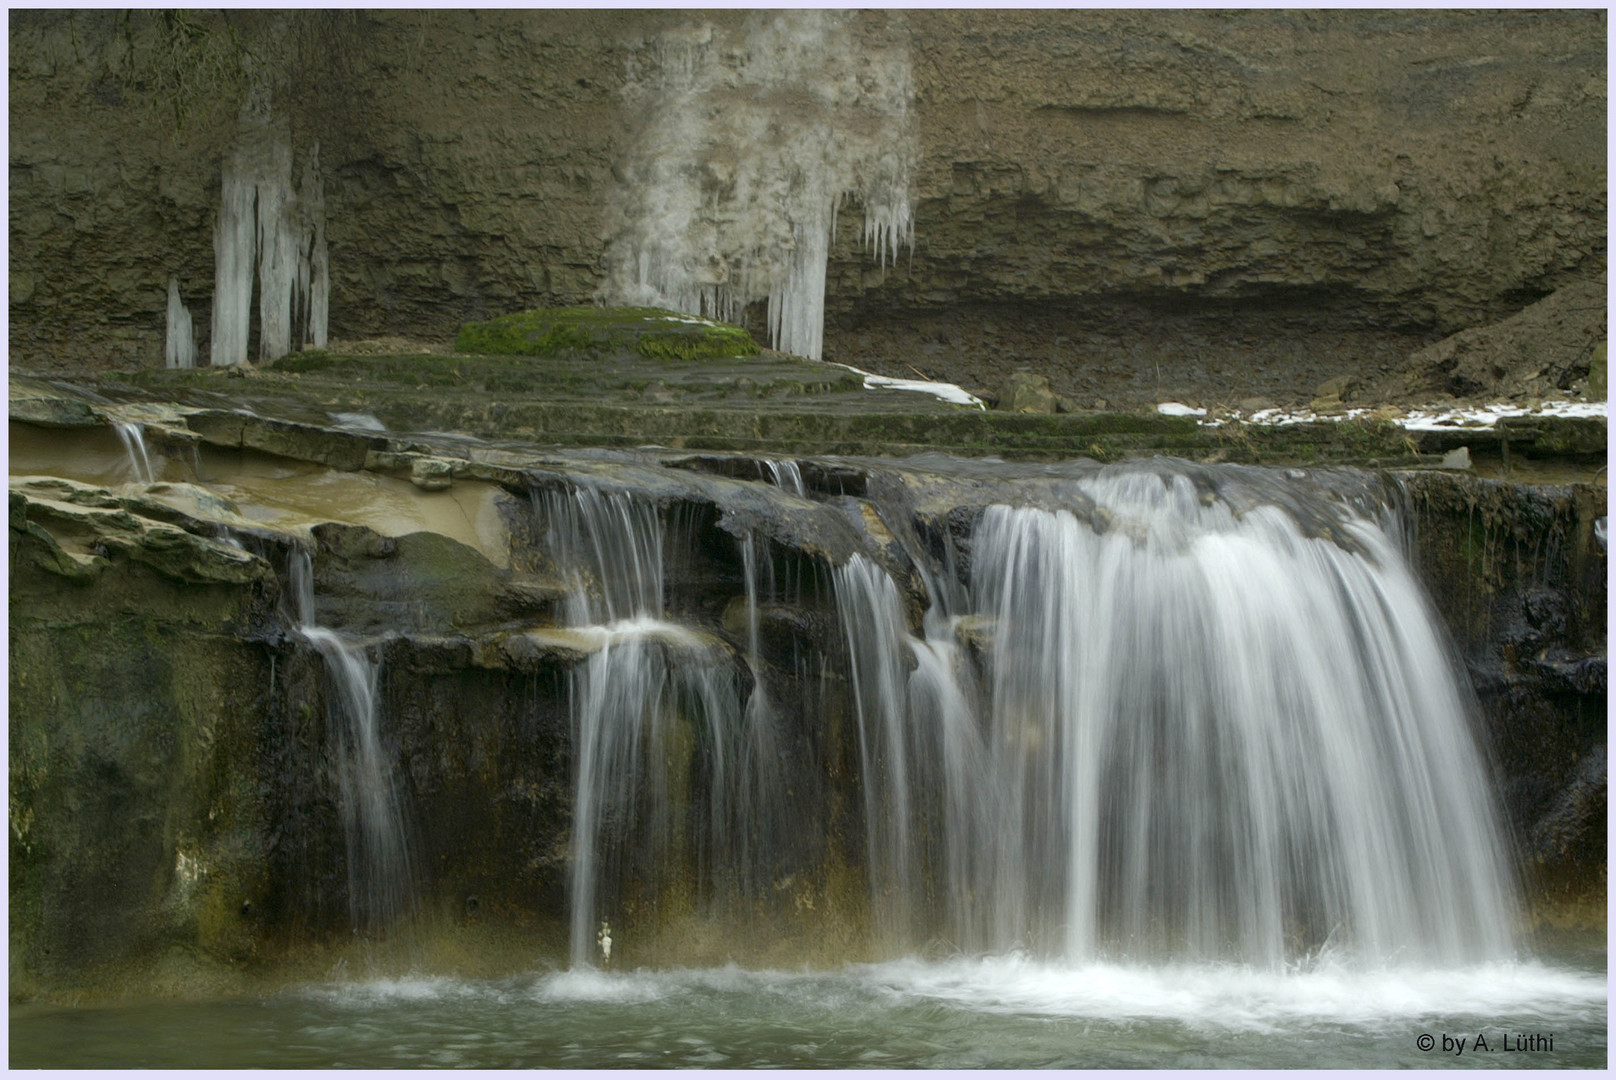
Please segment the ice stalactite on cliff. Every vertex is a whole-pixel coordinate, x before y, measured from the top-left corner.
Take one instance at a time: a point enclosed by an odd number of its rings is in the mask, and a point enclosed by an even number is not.
[[[625,96],[639,120],[638,132],[619,168],[603,300],[615,303],[648,304],[733,321],[750,302],[767,299],[771,343],[780,350],[816,358],[821,356],[826,263],[839,209],[849,196],[862,204],[866,245],[878,250],[883,267],[913,236],[911,186],[919,151],[909,121],[914,90],[907,41],[901,30],[880,15],[786,10],[750,16],[737,31],[705,24],[662,33],[631,59]]]
[[[196,364],[196,355],[193,317],[181,299],[177,278],[171,276],[169,284],[166,329],[165,363],[167,368],[194,368]]]
[[[213,365],[233,365],[247,360],[255,269],[259,295],[259,360],[274,360],[306,344],[324,347],[328,320],[329,276],[324,224],[323,183],[318,164],[318,144],[307,154],[300,184],[293,186],[293,151],[286,129],[263,117],[244,118],[238,141],[223,165],[221,203],[215,234],[216,275],[211,356]]]

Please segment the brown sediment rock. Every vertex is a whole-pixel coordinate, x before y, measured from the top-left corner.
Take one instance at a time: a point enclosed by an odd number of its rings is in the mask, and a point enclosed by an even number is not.
[[[1055,394],[1131,407],[1178,398],[1231,401],[1258,395],[1296,405],[1324,377],[1346,371],[1374,383],[1439,338],[1498,320],[1578,279],[1602,276],[1605,256],[1606,19],[1600,11],[1409,12],[925,11],[848,15],[908,41],[920,162],[915,184],[915,250],[883,270],[861,249],[856,228],[841,229],[827,267],[826,356],[902,377],[912,364],[945,381],[992,386],[1020,366],[1048,376]],[[334,336],[447,342],[465,320],[589,300],[603,277],[604,220],[631,131],[621,92],[631,65],[645,62],[667,28],[741,25],[743,12],[199,12],[198,24],[221,36],[227,19],[260,56],[304,155],[319,140],[329,222]],[[206,348],[219,170],[240,88],[225,81],[211,97],[193,92],[176,123],[170,83],[196,91],[195,75],[163,68],[164,22],[157,14],[36,12],[11,19],[11,364],[58,370],[161,364],[167,278],[176,275]]]

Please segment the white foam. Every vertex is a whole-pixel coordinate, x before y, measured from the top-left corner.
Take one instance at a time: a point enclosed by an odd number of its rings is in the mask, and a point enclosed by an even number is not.
[[[428,1002],[487,998],[492,995],[500,996],[500,988],[494,984],[464,980],[446,976],[408,975],[351,982],[334,982],[303,987],[295,993],[299,996],[341,1008],[366,1009],[382,1004]]]
[[[1598,975],[1530,962],[1504,963],[1449,969],[1410,967],[1361,970],[1323,964],[1314,970],[1282,974],[1231,965],[1134,966],[1102,963],[1068,968],[1011,956],[933,964],[910,960],[866,968],[867,976],[905,994],[949,1002],[982,1011],[1093,1019],[1168,1019],[1196,1027],[1265,1032],[1324,1023],[1372,1026],[1388,1022],[1411,1023],[1423,1017],[1458,1015],[1521,1019],[1533,1016],[1598,1018],[1606,1014],[1606,981]]]
[[[1607,1014],[1607,984],[1602,974],[1526,961],[1447,969],[1409,967],[1360,970],[1323,963],[1303,972],[1277,973],[1229,965],[1052,965],[1016,954],[935,962],[912,958],[818,973],[748,970],[735,967],[618,972],[582,967],[521,980],[482,981],[437,977],[409,977],[309,986],[296,994],[341,1008],[372,1008],[378,1005],[441,1002],[588,1004],[632,1007],[721,995],[784,997],[806,1009],[855,1009],[867,1014],[932,1001],[969,1013],[1115,1023],[1169,1021],[1200,1031],[1278,1035],[1325,1027],[1359,1028],[1378,1033],[1390,1024],[1412,1029],[1447,1018],[1476,1018],[1488,1025],[1600,1024]]]
[[[565,971],[543,976],[533,986],[533,996],[542,1002],[599,1002],[619,1004],[639,1004],[663,999],[675,988],[668,976],[641,972],[625,973],[608,972],[589,967],[578,967]]]
[[[1203,408],[1195,408],[1176,402],[1166,402],[1157,404],[1156,411],[1162,415],[1180,417],[1201,417],[1206,415],[1207,410]]]

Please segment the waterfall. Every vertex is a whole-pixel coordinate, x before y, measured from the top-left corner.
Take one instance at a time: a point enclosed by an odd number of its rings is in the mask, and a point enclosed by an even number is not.
[[[656,507],[627,493],[582,487],[568,493],[544,492],[535,501],[549,524],[549,547],[568,587],[568,623],[591,632],[596,648],[573,675],[575,784],[569,887],[571,963],[579,967],[596,962],[598,917],[620,900],[624,882],[654,890],[666,874],[688,865],[711,895],[723,886],[731,840],[727,827],[734,818],[736,747],[745,730],[736,671],[723,644],[668,620],[664,610],[663,525]],[[685,820],[699,820],[701,827],[686,831]],[[705,798],[705,815],[692,807]]]
[[[288,133],[269,119],[263,106],[244,117],[237,141],[222,167],[220,209],[215,229],[215,282],[211,363],[230,366],[247,361],[255,272],[259,299],[259,358],[268,362],[307,345],[324,348],[327,333],[329,294],[329,263],[325,235],[323,188],[317,143],[306,156],[300,185],[293,182],[293,153]]]
[[[774,486],[802,498],[807,498],[806,487],[800,466],[795,460],[782,460],[768,459],[762,463],[767,471],[767,477]]]
[[[770,882],[789,845],[789,809],[787,804],[786,755],[779,711],[768,685],[769,673],[763,658],[760,606],[764,599],[773,600],[778,596],[769,540],[750,532],[741,542],[746,608],[746,663],[754,682],[743,711],[741,745],[737,753],[739,798],[734,813],[737,847],[735,858],[743,891],[754,893]]]
[[[190,369],[196,367],[196,355],[193,317],[181,299],[177,278],[171,276],[168,291],[165,355],[166,368]]]
[[[702,23],[662,32],[631,57],[625,100],[639,125],[619,170],[602,300],[611,303],[648,304],[735,322],[749,303],[766,298],[771,342],[779,350],[817,359],[821,356],[827,258],[839,208],[850,195],[863,207],[865,242],[884,268],[913,237],[911,193],[918,154],[910,117],[914,90],[906,35],[893,17],[870,13],[782,11],[749,15],[737,29]]]
[[[885,572],[857,555],[835,577],[859,725],[872,895],[902,924],[929,917],[928,929],[974,948],[1032,947],[1073,959],[1227,959],[1273,968],[1325,950],[1363,959],[1454,963],[1509,955],[1513,906],[1506,855],[1451,657],[1399,549],[1370,514],[1319,493],[1295,492],[1277,500],[1228,495],[1172,471],[1120,466],[1080,481],[1066,510],[991,506],[974,532],[963,617],[948,612],[935,586],[923,640],[905,628],[898,590]],[[971,621],[981,647],[980,671],[962,655],[959,626]]]
[[[328,705],[328,717],[335,741],[340,814],[345,834],[351,924],[356,932],[396,926],[414,913],[413,879],[401,802],[391,757],[380,736],[377,694],[378,664],[369,657],[366,647],[316,623],[311,557],[305,550],[292,551],[288,576],[298,633],[321,655],[336,693]]]
[[[130,470],[136,482],[143,484],[155,483],[155,475],[143,436],[143,424],[131,421],[113,421],[113,427],[123,445],[129,460]]]

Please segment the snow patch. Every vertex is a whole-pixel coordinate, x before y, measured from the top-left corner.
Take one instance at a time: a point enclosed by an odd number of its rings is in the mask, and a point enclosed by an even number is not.
[[[1534,408],[1501,403],[1483,406],[1442,410],[1415,410],[1391,421],[1409,430],[1428,431],[1437,430],[1488,429],[1504,418],[1524,416],[1567,417],[1608,417],[1608,402],[1551,401]],[[1321,415],[1305,408],[1293,409],[1272,408],[1254,412],[1242,422],[1270,426],[1284,426],[1302,423],[1355,419],[1372,414],[1375,410],[1364,408],[1352,408],[1338,414]],[[1220,421],[1207,421],[1204,426],[1215,426]]]
[[[869,373],[850,365],[834,364],[864,377],[864,389],[890,389],[914,391],[930,394],[946,402],[979,408],[985,410],[986,406],[983,401],[955,384],[913,379],[896,378]]]

